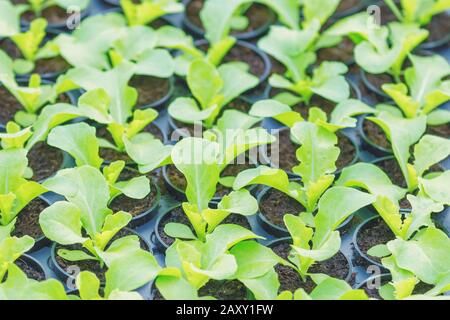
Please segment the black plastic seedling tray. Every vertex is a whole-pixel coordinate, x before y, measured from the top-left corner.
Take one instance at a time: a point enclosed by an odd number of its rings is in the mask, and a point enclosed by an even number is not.
[[[360,225],[372,217],[377,216],[369,207],[356,213],[348,224],[341,230],[342,242],[341,250],[351,262],[353,271],[351,282],[351,286],[357,287],[373,275],[367,268],[368,264],[364,263],[364,259],[359,255],[355,247],[354,242],[355,233]],[[167,194],[162,196],[157,213],[150,221],[139,227],[134,229],[141,236],[150,243],[151,249],[161,265],[164,265],[164,255],[152,241],[156,222],[159,217],[181,204],[170,195]],[[359,160],[365,162],[374,162],[378,157],[367,151],[367,147],[359,134],[357,129],[346,129],[345,134],[357,145],[359,152]],[[51,249],[50,245],[30,254],[30,256],[42,264],[48,277],[58,278],[54,271],[49,267]],[[258,220],[257,215],[248,218],[253,231],[266,239],[261,242],[266,244],[278,238],[271,235],[264,230]],[[89,14],[91,15],[117,8],[117,6],[110,5],[100,0],[92,0]],[[450,211],[448,207],[444,212],[434,217],[439,226],[443,229],[450,235]],[[168,111],[163,108],[160,112],[160,117],[156,120],[156,124],[169,136],[170,131]],[[167,20],[171,22],[174,26],[183,27],[183,14],[169,16]],[[150,299],[152,283],[150,283],[138,290],[145,298]],[[267,130],[280,128],[280,125],[271,120],[264,120],[263,125]],[[62,199],[54,194],[47,194],[46,197],[51,203]],[[450,60],[450,48],[439,53]],[[447,169],[450,169],[450,158],[443,162],[443,166]],[[351,81],[359,81],[358,75],[351,76]],[[372,102],[365,97],[362,97],[368,104]],[[265,98],[267,97],[251,97],[256,100]],[[450,103],[445,107],[450,108]],[[73,284],[73,280],[68,282]],[[67,287],[68,290],[73,288]]]

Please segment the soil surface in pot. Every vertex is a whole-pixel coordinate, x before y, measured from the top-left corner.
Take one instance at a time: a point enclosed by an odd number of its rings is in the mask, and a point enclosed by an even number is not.
[[[246,33],[255,31],[267,24],[269,20],[272,16],[270,9],[263,5],[259,4],[252,4],[248,10],[246,11],[245,15],[249,20],[249,25],[243,30],[231,30],[231,34],[234,35]],[[186,13],[188,20],[196,26],[203,30],[204,30],[203,24],[200,17],[200,13],[204,5],[205,0],[193,0],[186,6]]]
[[[210,280],[205,286],[200,289],[198,293],[199,297],[210,296],[214,297],[219,300],[247,300],[247,290],[245,286],[240,282],[238,280],[226,281]],[[153,300],[160,301],[165,300],[164,298],[155,286],[152,291],[153,293]]]
[[[71,250],[80,250],[87,253],[87,254],[92,255],[84,248],[79,244],[65,246],[58,244],[56,246],[55,258],[57,263],[62,270],[67,270],[67,268],[75,265],[79,267],[80,271],[90,271],[96,274],[100,281],[105,282],[105,273],[108,267],[104,266],[103,269],[98,261],[90,260],[80,261],[74,262],[66,260],[62,258],[57,254],[58,250],[62,249]],[[122,229],[116,234],[110,242],[107,247],[117,239],[132,235],[135,236],[135,234],[128,230]],[[146,243],[139,237],[141,249],[148,251],[150,249]]]
[[[258,77],[263,76],[265,69],[265,63],[263,59],[253,50],[249,48],[236,44],[227,54],[224,58],[222,63],[233,62],[243,62],[249,65],[249,69],[250,73]],[[202,45],[198,47],[205,52],[208,48],[208,45]]]
[[[381,259],[377,257],[369,256],[366,252],[376,245],[385,244],[390,241],[395,239],[395,235],[393,233],[382,219],[378,218],[371,221],[361,228],[357,236],[357,244],[361,251],[363,253],[376,262],[381,263]],[[365,262],[366,265],[369,262]]]
[[[32,180],[37,181],[42,181],[52,176],[63,167],[64,157],[62,151],[58,149],[48,145],[44,142],[39,142],[34,145],[28,153],[27,156],[29,162],[29,166],[33,171],[33,175]]]
[[[19,214],[16,221],[14,231],[13,229],[12,235],[17,237],[21,237],[27,235],[31,237],[36,240],[44,236],[43,232],[40,227],[39,222],[39,216],[41,212],[49,206],[46,202],[39,198],[36,198],[29,203]]]
[[[306,281],[302,281],[299,274],[292,268],[280,265],[276,265],[275,269],[278,275],[280,283],[280,292],[285,291],[295,292],[296,290],[300,288],[304,289],[307,293],[311,293],[316,286],[314,282],[309,277]],[[323,273],[335,278],[344,280],[347,276],[350,270],[349,269],[348,261],[343,254],[340,252],[328,260],[314,264],[309,270],[310,273]],[[273,251],[281,257],[287,260],[288,257],[291,250],[290,243],[286,242],[282,242],[273,247]]]
[[[394,184],[403,188],[407,188],[407,185],[400,167],[397,161],[393,158],[391,159],[387,159],[376,163],[376,165],[386,173]]]
[[[14,117],[17,112],[22,110],[23,111],[25,110],[17,99],[4,87],[0,85],[0,99],[2,106],[0,109],[0,124],[6,125],[10,121],[14,120]],[[70,103],[69,97],[63,94],[59,96],[56,102],[65,103]]]
[[[180,223],[189,226],[194,233],[195,234],[190,222],[183,210],[181,206],[168,213],[162,218],[160,223],[158,227],[158,233],[164,243],[169,246],[174,243],[175,239],[167,235],[164,230],[165,226],[169,223]],[[251,227],[248,221],[243,215],[232,214],[226,218],[221,224],[233,224],[238,225],[250,230]]]
[[[426,42],[431,42],[438,41],[448,36],[450,28],[450,19],[448,14],[446,13],[441,13],[441,14],[434,16],[430,24],[428,24],[425,28],[430,32],[429,37]]]
[[[391,144],[382,128],[373,122],[366,119],[364,119],[363,125],[363,129],[364,133],[366,136],[370,141],[378,146],[388,150],[392,149],[391,148]]]
[[[349,138],[343,135],[338,133],[338,146],[340,150],[341,151],[337,160],[336,163],[337,170],[341,170],[352,163],[354,161],[357,154],[357,151],[354,144],[353,143]]]
[[[353,51],[355,47],[354,43],[348,38],[343,38],[345,39],[334,47],[326,48],[319,50],[317,60],[317,64],[320,64],[325,61],[337,61],[345,63],[350,63],[353,59]]]
[[[162,99],[167,96],[170,90],[170,83],[169,79],[153,77],[149,76],[143,76],[135,75],[130,81],[130,86],[136,88],[138,92],[138,98],[137,105],[141,107],[145,106],[158,101]]]
[[[37,73],[42,75],[52,73],[62,73],[66,71],[70,68],[70,64],[61,56],[57,56],[57,57],[45,59],[40,59],[35,62],[35,68],[32,73]],[[14,59],[23,58],[23,56],[21,52],[15,44],[10,39],[0,40],[0,48],[7,53],[11,57]]]
[[[267,157],[271,162],[273,166],[277,166],[287,172],[292,172],[292,168],[299,164],[296,156],[296,152],[299,147],[300,146],[291,141],[291,137],[290,130],[280,130],[276,135],[278,140],[273,144],[267,146]]]
[[[277,226],[284,228],[286,228],[283,219],[283,217],[287,214],[299,215],[302,212],[306,211],[304,207],[298,202],[290,197],[279,191],[275,189],[270,189],[265,195],[260,202],[260,212],[271,222]]]
[[[50,6],[42,11],[41,16],[46,19],[49,24],[58,24],[65,23],[69,16],[65,9],[57,6]],[[39,18],[32,10],[24,12],[21,16],[21,19],[27,22],[31,22],[36,19]],[[28,4],[28,0],[10,0],[14,4]]]
[[[186,190],[187,182],[183,174],[179,171],[177,169],[174,165],[168,165],[167,171],[168,177],[170,181],[177,189],[182,190]],[[248,169],[255,168],[250,164],[246,163],[244,164],[232,164],[226,167],[226,169],[221,173],[221,177],[226,177],[231,176],[235,177],[241,172]],[[232,189],[222,185],[219,183],[217,186],[215,197],[222,197],[232,192]]]
[[[44,281],[45,279],[45,274],[42,269],[39,268],[33,264],[29,264],[24,260],[20,258],[19,259],[15,261],[15,263],[26,275],[28,279],[32,279],[38,281]]]
[[[428,126],[427,129],[427,133],[429,134],[438,136],[444,138],[449,138],[450,136],[450,124],[443,124],[445,125],[437,126]]]
[[[145,198],[141,199],[134,199],[130,198],[123,194],[119,196],[113,200],[109,207],[113,212],[117,212],[122,211],[130,213],[134,217],[138,216],[146,212],[150,209],[154,207],[158,199],[157,196],[157,191],[155,187],[151,184],[151,191]],[[137,171],[126,168],[122,172],[118,180],[119,181],[127,181],[142,175]]]

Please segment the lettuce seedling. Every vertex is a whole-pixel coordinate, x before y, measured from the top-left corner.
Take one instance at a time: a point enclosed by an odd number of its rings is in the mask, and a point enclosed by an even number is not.
[[[10,266],[14,264],[14,262],[33,247],[35,242],[33,238],[26,236],[20,238],[14,237],[10,237],[6,235],[1,235],[0,240],[0,283],[2,282]]]
[[[89,166],[84,166],[72,169],[67,169],[59,171],[56,176],[46,181],[45,186],[50,190],[65,197],[67,201],[60,201],[45,209],[40,215],[39,222],[44,233],[47,238],[61,245],[68,245],[81,244],[85,250],[76,250],[58,249],[57,254],[65,260],[72,261],[91,260],[99,262],[101,266],[111,266],[112,262],[123,257],[130,258],[142,253],[138,236],[133,235],[120,238],[110,243],[114,236],[130,222],[132,217],[129,213],[121,212],[113,213],[107,206],[110,200],[110,190],[107,180],[97,169]]]
[[[6,126],[6,132],[0,134],[0,144],[2,149],[23,149],[26,143],[30,138],[33,134],[30,127],[22,129],[19,125],[12,121],[9,121]]]
[[[341,242],[340,234],[336,229],[352,214],[358,210],[371,204],[375,201],[375,197],[371,195],[352,188],[342,187],[333,187],[324,193],[318,204],[318,212],[313,218],[313,224],[308,226],[309,223],[303,220],[301,216],[297,216],[289,214],[284,216],[284,222],[292,238],[292,255],[289,259],[295,266],[295,268],[304,281],[309,274],[308,270],[314,263],[327,260],[337,254],[340,248]]]
[[[40,75],[36,74],[33,74],[28,81],[28,86],[22,86],[16,81],[13,66],[14,64],[7,54],[0,50],[0,80],[2,84],[16,99],[22,106],[24,110],[19,110],[15,115],[14,120],[24,127],[32,125],[36,120],[38,114],[42,107],[50,103],[54,103],[60,95],[73,89],[74,88],[66,86],[63,84],[43,84]]]
[[[99,157],[99,144],[94,128],[84,123],[75,124],[60,126],[53,129],[48,136],[47,142],[49,145],[65,151],[71,155],[75,160],[77,166],[81,167],[87,165],[99,169],[103,163],[103,159]],[[108,183],[110,192],[109,204],[118,196],[122,194],[132,199],[144,199],[150,192],[150,182],[148,178],[143,176],[133,178],[126,181],[117,181],[125,167],[125,161],[116,161],[108,165],[103,167],[102,171],[105,178]]]
[[[229,280],[234,279],[237,268],[236,258],[229,251],[232,247],[241,242],[247,240],[260,238],[252,232],[238,225],[225,224],[217,227],[214,232],[208,234],[204,240],[182,241],[177,239],[172,246],[167,249],[165,262],[167,267],[178,270],[178,276],[175,272],[169,275],[160,275],[156,280],[156,286],[164,298],[169,300],[178,299],[186,300],[205,299],[212,299],[212,297],[198,297],[198,290],[207,284],[209,280]]]
[[[427,123],[431,125],[442,125],[450,122],[450,111],[441,109],[435,110],[437,108],[450,100],[450,80],[443,80],[450,75],[450,65],[443,57],[436,55],[425,57],[410,55],[412,66],[405,71],[405,83],[391,84],[386,84],[382,86],[383,91],[391,97],[406,118],[414,118],[423,115],[428,116]]]
[[[130,26],[143,25],[147,25],[161,17],[168,14],[172,14],[179,13],[184,11],[184,7],[180,0],[144,0],[137,2],[137,3],[131,0],[120,0],[120,4]]]
[[[293,293],[286,291],[282,292],[277,298],[277,300],[348,300],[368,300],[369,298],[363,289],[353,289],[346,281],[334,278],[324,275],[313,275],[314,280],[317,285],[310,294],[306,293],[304,289],[300,288]]]
[[[301,163],[292,169],[294,173],[302,176],[302,183],[296,182],[290,182],[287,173],[280,169],[273,169],[265,166],[261,166],[255,169],[249,169],[240,173],[236,178],[234,182],[233,189],[238,190],[250,185],[255,185],[262,184],[276,189],[284,193],[297,201],[311,214],[315,211],[318,201],[322,195],[332,184],[335,178],[336,164],[340,151],[337,145],[338,140],[335,134],[320,126],[309,122],[297,122],[291,130],[291,134],[294,140],[301,144],[297,152],[297,158]]]
[[[444,232],[434,227],[429,227],[420,231],[409,241],[404,239],[398,238],[382,245],[377,246],[369,250],[369,254],[382,258],[382,263],[390,272],[392,276],[392,281],[381,287],[379,292],[382,297],[388,300],[401,299],[429,299],[438,297],[446,292],[450,290],[450,278],[449,274],[450,266],[450,260],[447,253],[450,248],[450,240]],[[420,295],[413,294],[415,287],[419,282],[423,282],[434,287],[425,293]]]
[[[258,207],[256,199],[246,190],[241,190],[232,192],[221,200],[217,206],[217,209],[210,209],[209,204],[216,192],[216,187],[219,181],[220,173],[223,169],[220,157],[218,144],[204,139],[196,138],[186,138],[176,144],[172,151],[172,160],[178,170],[185,176],[187,183],[186,193],[187,201],[182,206],[196,234],[195,236],[189,227],[178,223],[171,223],[166,225],[165,232],[169,235],[175,238],[188,239],[198,239],[202,241],[225,219],[232,213],[238,214],[246,216],[256,214]]]
[[[335,102],[341,102],[349,98],[350,94],[350,88],[344,76],[348,70],[345,64],[338,62],[324,62],[310,73],[308,69],[316,62],[315,46],[319,36],[320,24],[316,19],[303,30],[292,30],[285,27],[277,26],[272,26],[269,34],[258,42],[258,46],[285,66],[287,70],[285,75],[274,74],[270,77],[269,82],[272,87],[289,91],[279,94],[274,98],[290,105],[298,104],[302,102],[308,105],[313,95],[318,95],[328,100]]]
[[[365,12],[342,19],[325,32],[325,36],[330,37],[349,37],[356,45],[354,53],[357,64],[367,72],[373,74],[378,74],[387,73],[393,76],[396,82],[400,82],[404,63],[409,54],[419,45],[428,38],[430,32],[413,23],[403,23],[395,22],[391,23],[387,26],[380,26],[376,25],[372,16]]]
[[[202,122],[207,128],[211,128],[214,124],[221,111],[225,106],[243,93],[257,86],[258,84],[258,79],[249,73],[247,65],[239,63],[230,63],[224,64],[217,68],[210,63],[204,60],[196,60],[190,65],[187,77],[187,82],[190,90],[195,99],[185,97],[176,99],[169,107],[169,113],[171,117],[179,121],[191,124]]]
[[[415,23],[422,26],[429,24],[434,16],[439,14],[445,12],[450,9],[450,3],[446,0],[434,0],[430,1],[426,0],[420,0],[412,2],[411,1],[403,0],[396,2],[392,0],[383,0],[386,4],[399,21],[405,23]]]
[[[120,36],[111,44],[111,48],[108,52],[112,67],[116,67],[124,61],[132,62],[135,75],[151,76],[161,78],[168,78],[172,76],[174,72],[175,65],[172,57],[168,51],[163,49],[157,49],[158,39],[158,33],[149,27],[143,26],[135,26],[126,28],[122,31]]]
[[[10,234],[14,228],[15,221],[20,212],[24,208],[34,199],[47,191],[45,187],[34,181],[29,181],[24,177],[29,176],[28,171],[28,162],[26,149],[7,149],[5,150],[0,150],[0,181],[2,181],[0,188],[0,240]]]
[[[422,176],[431,166],[444,160],[448,157],[449,147],[448,140],[434,136],[425,135],[416,147],[414,154],[415,161],[414,165],[409,163],[411,156],[410,151],[410,147],[416,144],[425,132],[427,119],[424,115],[411,119],[406,119],[391,109],[393,108],[386,106],[387,109],[380,112],[374,117],[368,117],[367,119],[377,124],[385,133],[387,138],[391,143],[394,155],[400,167],[410,192],[414,191],[417,187]]]

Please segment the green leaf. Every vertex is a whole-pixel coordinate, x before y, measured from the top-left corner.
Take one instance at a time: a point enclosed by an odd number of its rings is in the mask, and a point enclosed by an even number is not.
[[[75,205],[68,202],[58,202],[42,211],[39,218],[39,223],[46,237],[51,240],[63,245],[69,245],[79,243],[83,243],[88,239],[82,237],[81,230],[82,226],[80,209]]]
[[[99,143],[96,136],[96,131],[94,127],[92,127],[85,123],[77,123],[74,124],[56,127],[50,133],[48,137],[48,144],[62,150],[67,152],[75,159],[77,166],[89,165],[95,168],[99,168],[103,162],[103,159],[99,157]]]
[[[83,227],[91,237],[101,230],[104,220],[111,212],[107,207],[109,199],[109,188],[106,180],[98,170],[89,166],[84,166],[79,168],[60,170],[55,177],[48,179],[44,184],[49,190],[62,195],[71,203],[75,205],[79,208]]]
[[[185,177],[187,182],[186,195],[189,203],[196,205],[198,210],[202,211],[208,207],[209,202],[214,196],[219,178],[218,153],[218,144],[199,138],[186,138],[176,144],[172,150],[172,160],[177,168]]]
[[[280,285],[278,278],[278,274],[272,269],[272,270],[268,272],[264,275],[260,277],[256,278],[246,279],[239,279],[253,294],[257,300],[274,300],[277,296]]]
[[[217,102],[218,98],[217,97],[224,85],[224,81],[222,80],[218,70],[211,64],[203,60],[197,60],[191,63],[187,77],[187,81],[189,88],[193,95],[199,102],[202,110],[213,106]]]
[[[11,35],[11,39],[18,47],[25,58],[30,61],[34,61],[38,50],[40,45],[44,38],[46,34],[45,30],[47,26],[47,22],[44,18],[40,18],[33,20],[30,24],[29,30],[25,32]]]
[[[262,277],[272,270],[274,266],[278,264],[282,259],[270,249],[254,241],[245,241],[238,244],[231,249],[230,253],[235,257],[238,267],[235,277],[241,280],[246,279],[253,279]]]
[[[65,260],[69,261],[74,262],[89,260],[98,260],[97,257],[92,256],[81,250],[73,250],[59,249],[57,252],[58,256],[59,256]]]
[[[425,193],[432,199],[437,202],[442,204],[449,205],[450,203],[450,188],[448,182],[449,177],[450,179],[450,171],[446,171],[435,178],[429,179],[423,178],[419,178],[419,184]]]
[[[435,164],[440,162],[446,159],[450,154],[450,142],[448,139],[442,138],[435,136],[429,135],[425,135],[414,148],[414,168],[418,176],[420,177]]]
[[[389,251],[387,246],[384,244],[379,244],[381,245],[377,245],[371,248],[367,251],[367,254],[371,256],[380,258],[385,257],[391,255],[390,251]]]
[[[8,1],[2,1],[0,4],[0,35],[3,37],[8,37],[20,33],[20,15],[28,9],[25,5],[15,5]]]
[[[273,118],[276,120],[289,127],[293,127],[295,123],[299,122],[303,120],[302,116],[298,113],[293,111],[288,105],[282,103],[275,100],[261,100],[254,104],[249,112],[249,114],[256,117],[267,118]]]
[[[198,294],[196,288],[185,279],[184,278],[169,276],[161,276],[156,279],[156,286],[163,297],[167,300],[195,300],[199,299]]]
[[[364,290],[353,290],[345,281],[328,277],[327,279],[322,281],[311,293],[311,298],[315,300],[369,300]]]
[[[258,210],[258,203],[256,199],[251,195],[249,191],[244,189],[245,190],[234,191],[227,195],[222,198],[218,205],[218,209],[227,211],[231,213],[234,213],[242,215],[247,216],[255,214]]]
[[[174,238],[185,239],[194,240],[197,238],[189,227],[183,224],[177,223],[168,223],[164,228],[164,232],[168,235]]]
[[[100,282],[96,275],[89,271],[83,271],[78,274],[76,281],[76,283],[80,296],[80,298],[84,300],[97,300],[101,299],[99,292],[100,286]]]

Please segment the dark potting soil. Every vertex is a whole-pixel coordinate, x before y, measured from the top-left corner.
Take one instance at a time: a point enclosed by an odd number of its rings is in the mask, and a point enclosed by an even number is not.
[[[349,138],[341,134],[338,134],[338,146],[340,150],[340,153],[338,158],[336,162],[336,166],[338,170],[341,170],[352,163],[354,160],[356,156],[357,152],[355,146]]]
[[[211,296],[216,298],[219,300],[246,300],[247,296],[247,290],[244,284],[243,284],[237,280],[226,281],[210,280],[205,286],[200,289],[198,293],[200,297],[207,296]]]
[[[363,123],[363,130],[366,136],[370,141],[378,146],[382,147],[382,148],[390,150],[391,148],[391,144],[382,128],[373,122],[366,119],[365,119]]]
[[[243,46],[235,45],[228,53],[223,59],[223,63],[232,62],[243,62],[249,65],[249,69],[250,73],[258,77],[263,76],[265,69],[265,64],[263,60],[256,52],[249,48]],[[208,48],[208,45],[202,45],[198,47],[205,52]]]
[[[171,182],[174,186],[180,190],[186,190],[187,182],[183,174],[179,171],[177,169],[174,165],[170,165],[167,170],[168,176]],[[224,171],[222,172],[221,177],[226,177],[231,176],[235,177],[241,172],[248,169],[255,168],[250,164],[246,163],[244,164],[232,164],[226,167]],[[220,184],[217,185],[215,197],[222,197],[230,193],[233,190]]]
[[[285,66],[277,60],[270,56],[269,57],[269,58],[271,62],[271,70],[270,74],[276,74],[283,75],[285,74],[287,70]]]
[[[152,27],[154,29],[158,29],[164,26],[166,26],[171,25],[165,20],[160,18],[155,20],[150,23],[150,27]]]
[[[12,94],[4,87],[0,85],[0,99],[2,106],[0,109],[0,124],[6,125],[6,123],[13,120],[16,113],[21,110],[24,110],[22,106]],[[70,103],[70,99],[65,94],[58,96],[57,102],[66,103]]]
[[[158,126],[153,123],[151,123],[145,127],[143,131],[151,134],[156,138],[162,142],[164,142],[164,136],[161,130]]]
[[[299,146],[294,143],[291,139],[290,130],[280,130],[278,133],[278,141],[267,147],[267,155],[271,161],[273,165],[277,165],[283,170],[288,172],[292,172],[292,168],[299,164],[296,156],[296,152]]]
[[[167,79],[148,76],[141,76],[135,75],[130,81],[130,86],[136,88],[138,92],[138,97],[137,106],[145,106],[158,101],[164,98],[169,93],[170,87],[170,81]]]
[[[320,64],[325,61],[337,61],[347,63],[353,60],[353,51],[356,45],[349,39],[344,37],[344,40],[340,42],[336,47],[326,48],[319,50],[317,60],[317,64]]]
[[[434,16],[430,24],[429,24],[425,27],[430,33],[427,42],[432,42],[440,40],[448,36],[450,28],[450,19],[448,14],[446,13],[441,13],[441,14]]]
[[[249,24],[246,29],[242,30],[232,30],[230,34],[234,35],[251,32],[256,30],[264,26],[268,22],[271,17],[271,12],[267,7],[260,4],[252,4],[245,14],[245,15],[249,20]],[[189,21],[198,27],[204,30],[202,20],[201,22],[200,13],[204,5],[205,0],[192,0],[187,6],[186,11],[187,17]]]
[[[385,74],[373,75],[366,73],[367,78],[370,83],[380,91],[383,92],[381,88],[383,84],[393,83],[394,81],[391,77],[390,75]],[[359,85],[360,91],[361,89],[362,96],[370,99],[374,102],[382,102],[383,100],[382,98],[370,89],[366,87],[366,86],[363,81],[360,81]]]
[[[164,243],[169,246],[174,243],[175,239],[167,235],[164,230],[165,226],[169,223],[180,223],[186,225],[195,233],[193,229],[189,220],[181,207],[177,207],[162,218],[160,223],[158,227],[158,233]],[[248,229],[252,229],[247,219],[243,215],[232,214],[225,219],[221,224],[236,224]]]
[[[105,265],[102,269],[99,262],[94,260],[89,260],[72,262],[64,259],[60,257],[57,253],[59,249],[76,250],[80,250],[85,252],[90,255],[92,255],[84,248],[79,244],[64,246],[57,243],[56,248],[55,258],[57,263],[62,270],[66,270],[72,266],[76,266],[82,271],[90,271],[96,274],[100,281],[105,281],[105,272],[107,271],[107,267]],[[117,239],[132,235],[136,235],[135,234],[126,229],[122,229],[116,234],[110,242],[107,247]],[[148,251],[150,249],[146,243],[139,237],[141,249]]]
[[[428,126],[427,129],[427,134],[435,135],[444,138],[449,138],[450,136],[450,124],[446,124],[438,126]]]
[[[45,274],[42,269],[38,268],[34,265],[33,264],[29,264],[24,260],[19,258],[19,259],[15,261],[15,263],[26,275],[28,279],[32,279],[38,281],[44,281],[45,279]]]
[[[64,159],[62,151],[58,149],[48,145],[44,142],[37,142],[31,149],[28,153],[27,156],[29,162],[29,166],[33,171],[33,175],[32,180],[37,181],[41,181],[53,176],[56,172],[62,168]]]
[[[343,13],[354,8],[355,7],[360,5],[361,4],[361,0],[345,0],[341,1],[337,8],[336,13]]]
[[[52,6],[47,8],[42,11],[41,17],[45,18],[49,24],[57,24],[64,23],[68,19],[69,15],[64,9],[57,6]],[[40,18],[32,11],[27,11],[21,15],[21,19],[26,21],[31,22],[37,18]],[[14,4],[27,4],[28,1],[24,0],[10,0]]]
[[[46,202],[39,198],[36,198],[29,203],[19,214],[16,221],[14,231],[13,229],[12,235],[17,237],[21,237],[27,235],[31,237],[36,240],[44,236],[43,232],[40,227],[39,222],[39,216],[41,212],[49,206]]]
[[[285,291],[295,292],[297,289],[302,288],[308,293],[312,292],[316,285],[309,277],[306,281],[303,281],[297,272],[292,268],[280,265],[275,267],[280,283],[280,292]],[[328,260],[314,264],[309,270],[310,274],[321,273],[326,274],[335,278],[344,280],[347,276],[349,272],[349,267],[347,259],[340,252]],[[273,246],[273,251],[281,257],[287,260],[291,250],[290,243],[286,242],[282,242],[274,247]]]
[[[60,55],[56,57],[47,59],[40,59],[35,62],[35,68],[32,73],[44,74],[55,73],[62,73],[68,70],[70,67],[69,63],[64,60]],[[23,58],[22,54],[16,45],[9,39],[4,40],[0,41],[0,48],[10,55],[13,59]]]
[[[359,233],[357,237],[357,243],[361,251],[368,256],[367,253],[371,248],[377,245],[389,243],[388,242],[395,239],[395,235],[381,218],[378,218],[371,221],[361,228]],[[381,259],[377,257],[370,256],[368,257],[377,262],[381,263]]]
[[[394,184],[403,188],[407,188],[407,185],[400,167],[398,163],[395,159],[388,159],[377,163],[376,165],[386,173]]]
[[[276,225],[280,227],[285,228],[283,217],[287,214],[299,215],[302,212],[307,211],[300,203],[283,193],[275,189],[270,189],[260,202],[260,210],[263,215],[271,222]]]
[[[113,200],[109,206],[109,208],[115,212],[123,211],[130,213],[134,217],[138,216],[153,208],[156,203],[157,199],[157,191],[154,186],[151,186],[151,191],[145,198],[141,199],[132,199],[122,194]],[[140,176],[139,172],[125,168],[122,172],[118,180],[119,181],[127,181],[133,178]]]

